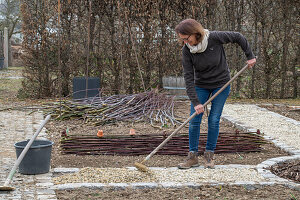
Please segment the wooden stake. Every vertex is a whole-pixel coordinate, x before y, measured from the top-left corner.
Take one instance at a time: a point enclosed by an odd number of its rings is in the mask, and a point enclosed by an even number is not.
[[[89,62],[90,46],[90,24],[91,18],[90,20],[91,16],[91,3],[93,2],[89,1],[89,12],[88,16],[89,14],[88,19],[88,33],[87,48],[87,55],[86,70],[86,92],[85,97],[88,98],[88,78],[89,66]]]

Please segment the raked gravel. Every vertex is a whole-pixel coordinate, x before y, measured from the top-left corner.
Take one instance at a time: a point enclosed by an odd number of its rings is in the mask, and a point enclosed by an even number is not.
[[[238,123],[248,127],[259,129],[262,133],[275,139],[286,145],[300,150],[300,122],[283,116],[273,112],[271,112],[266,109],[259,107],[255,105],[235,104],[226,104],[224,108],[222,116],[226,118],[230,118],[234,120]]]
[[[91,168],[81,168],[78,172],[70,174],[66,174],[53,179],[54,184],[81,183],[126,183],[149,182],[162,183],[166,182],[187,183],[200,183],[223,182],[231,183],[238,182],[259,182],[267,180],[257,173],[256,169],[242,168],[221,168],[213,169],[194,168],[186,170],[178,170],[175,168],[164,169],[162,168],[151,168],[149,172],[147,173],[125,168]]]

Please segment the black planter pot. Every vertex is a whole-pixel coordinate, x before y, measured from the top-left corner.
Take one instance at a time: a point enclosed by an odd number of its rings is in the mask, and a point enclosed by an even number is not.
[[[74,77],[73,80],[73,99],[80,99],[94,97],[98,95],[99,95],[100,83],[100,78],[96,77],[88,77],[88,88],[86,92],[86,78],[84,77]],[[87,93],[87,97],[86,95]]]

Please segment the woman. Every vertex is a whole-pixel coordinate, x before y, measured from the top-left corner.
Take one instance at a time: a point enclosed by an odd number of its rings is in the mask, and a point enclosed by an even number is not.
[[[207,31],[209,30],[204,29],[200,23],[193,19],[186,19],[178,24],[175,29],[178,36],[184,45],[182,49],[182,63],[184,71],[184,77],[188,96],[191,101],[191,116],[195,111],[198,115],[189,122],[189,151],[187,160],[184,162],[179,164],[178,168],[183,169],[199,166],[198,157],[198,148],[200,132],[200,126],[204,110],[203,104],[208,100],[210,95],[214,95],[218,90],[230,80],[230,72],[227,63],[223,44],[232,43],[236,43],[241,47],[245,54],[247,59],[247,63],[250,69],[256,62],[255,57],[245,37],[241,34],[237,32]],[[230,92],[230,86],[229,86],[219,94],[211,103],[211,108],[208,119],[208,133],[206,147],[204,154],[205,162],[204,164],[205,168],[214,168],[213,158],[219,133],[219,126],[220,118],[226,100]]]

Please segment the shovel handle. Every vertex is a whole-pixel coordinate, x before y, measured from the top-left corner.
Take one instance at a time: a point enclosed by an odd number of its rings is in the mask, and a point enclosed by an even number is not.
[[[16,171],[16,170],[23,159],[28,150],[31,146],[35,139],[41,131],[42,129],[49,120],[51,117],[51,115],[48,115],[45,119],[41,124],[39,128],[32,137],[23,150],[19,156],[13,167],[10,172],[9,175],[6,180],[4,184],[4,186],[8,186],[14,175]]]
[[[198,114],[195,112],[182,124],[171,134],[158,146],[141,162],[143,163],[149,159],[160,149],[176,134],[192,119]],[[242,73],[248,68],[248,64],[247,64],[233,77],[216,93],[206,101],[203,105],[204,108],[206,106],[217,96],[232,82]]]

